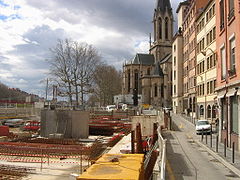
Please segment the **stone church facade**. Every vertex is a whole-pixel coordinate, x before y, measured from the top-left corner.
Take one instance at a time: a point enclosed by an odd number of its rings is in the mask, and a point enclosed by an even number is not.
[[[150,41],[150,45],[149,54],[143,54],[137,53],[134,59],[130,61],[123,65],[123,86],[122,93],[123,95],[132,94],[135,92],[140,95],[142,95],[142,103],[151,105],[157,107],[171,107],[172,99],[171,100],[172,94],[172,49],[173,27],[173,18],[171,5],[169,0],[157,0],[156,7],[154,10],[153,22],[154,30],[153,36],[155,37],[153,42]]]

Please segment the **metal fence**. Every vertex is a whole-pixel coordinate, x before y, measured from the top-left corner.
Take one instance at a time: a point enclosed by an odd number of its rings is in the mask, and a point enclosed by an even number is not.
[[[160,179],[162,180],[165,180],[165,175],[166,159],[166,140],[162,138],[160,127],[158,129],[158,138],[159,150],[160,162],[156,162],[159,164],[160,175]]]

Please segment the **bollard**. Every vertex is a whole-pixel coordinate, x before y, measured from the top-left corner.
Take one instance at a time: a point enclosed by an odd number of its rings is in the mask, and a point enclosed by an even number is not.
[[[226,137],[224,140],[224,157],[226,157]]]
[[[212,149],[212,125],[211,123],[211,127],[210,138],[210,146]]]
[[[169,121],[169,129],[171,132],[172,128],[172,119],[170,115],[168,115]]]
[[[234,163],[235,157],[235,142],[233,142],[232,147],[232,163]]]
[[[201,134],[202,136],[201,141],[203,141],[203,130],[202,128]]]
[[[218,152],[218,139],[219,141],[218,137],[219,138],[217,134],[216,141],[216,152]]]
[[[133,131],[135,130],[131,131],[131,153],[134,154],[135,152],[135,131]]]
[[[205,137],[206,142],[206,146],[207,144],[207,132],[205,136],[206,138]]]

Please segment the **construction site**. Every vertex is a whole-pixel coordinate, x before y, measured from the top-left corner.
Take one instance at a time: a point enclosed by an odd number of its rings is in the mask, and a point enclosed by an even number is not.
[[[105,111],[84,111],[62,110],[52,110],[46,109],[30,111],[23,110],[21,113],[19,109],[1,113],[0,117],[2,124],[0,127],[0,179],[47,179],[51,180],[58,179],[117,179],[124,172],[125,176],[119,179],[127,179],[126,174],[135,173],[130,179],[148,179],[152,178],[155,164],[159,164],[158,159],[164,158],[163,149],[164,151],[164,141],[161,137],[159,130],[166,126],[166,119],[164,114],[160,112],[150,115],[141,114],[136,116],[136,110],[107,112]],[[10,119],[14,120],[20,118],[24,121],[21,125],[14,127],[3,125]],[[23,128],[24,124],[34,122],[38,121],[40,125],[40,129],[33,129],[27,130]],[[155,171],[158,172],[156,176],[160,176],[161,170],[158,165]],[[109,167],[104,163],[108,161]],[[128,171],[133,167],[137,169]]]

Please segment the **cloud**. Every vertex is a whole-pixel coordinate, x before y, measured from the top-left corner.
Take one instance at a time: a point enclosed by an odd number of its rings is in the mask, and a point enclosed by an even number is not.
[[[35,92],[42,91],[43,85],[39,84],[40,80],[45,78],[48,71],[48,65],[45,60],[51,56],[48,48],[55,47],[57,39],[71,38],[73,40],[81,42],[86,42],[96,47],[99,51],[103,60],[121,70],[123,62],[133,58],[136,52],[143,52],[148,53],[148,37],[150,32],[152,32],[152,20],[155,0],[148,1],[144,0],[133,0],[129,1],[123,0],[54,0],[45,1],[19,0],[10,1],[8,0],[0,0],[0,47],[1,51],[0,58],[0,80],[12,87],[19,87],[26,91]],[[178,1],[172,1],[175,11]]]

